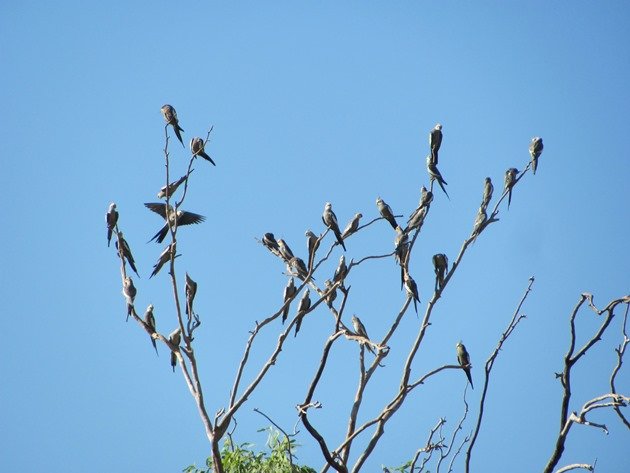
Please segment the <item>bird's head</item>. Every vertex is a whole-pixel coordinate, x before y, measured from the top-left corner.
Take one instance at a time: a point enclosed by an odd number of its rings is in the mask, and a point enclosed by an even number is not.
[[[437,130],[441,130],[442,129],[442,125],[439,123],[437,123],[434,128]]]
[[[363,217],[362,213],[357,213],[355,216],[355,218],[361,218]]]
[[[330,210],[332,208],[332,204],[330,202],[326,202],[325,205],[325,210]]]
[[[153,312],[154,308],[153,304],[149,304],[146,310],[146,312]]]
[[[116,209],[117,207],[115,203],[113,201],[109,206],[109,210],[110,212]]]

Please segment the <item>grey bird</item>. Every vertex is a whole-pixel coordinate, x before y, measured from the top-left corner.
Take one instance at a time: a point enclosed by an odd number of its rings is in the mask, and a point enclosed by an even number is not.
[[[480,207],[477,214],[474,225],[473,231],[472,233],[474,237],[472,242],[476,241],[476,237],[480,234],[484,227],[486,223],[487,219],[487,215],[484,208]]]
[[[179,210],[175,211],[172,206],[168,206],[163,203],[145,203],[144,205],[149,209],[156,213],[169,222],[172,227],[178,227],[183,225],[196,224],[205,221],[206,217],[195,213]],[[169,226],[167,222],[149,241],[155,241],[158,243],[162,243],[169,231]]]
[[[208,161],[213,165],[216,166],[215,162],[212,159],[205,151],[205,147],[204,140],[198,137],[193,137],[190,141],[189,145],[193,156],[200,156]]]
[[[144,317],[144,321],[147,326],[151,331],[151,342],[157,354],[159,355],[156,344],[155,338],[153,338],[153,334],[156,333],[156,327],[155,318],[153,313],[154,307],[152,304],[149,304],[146,310]]]
[[[186,273],[185,278],[185,283],[186,305],[186,314],[189,315],[194,314],[193,305],[194,299],[196,295],[198,284],[188,275],[190,274]]]
[[[331,203],[327,202],[325,205],[324,211],[322,215],[322,218],[324,225],[331,229],[335,235],[337,241],[342,247],[345,252],[346,248],[339,228],[337,218],[334,212],[333,212]]]
[[[374,355],[374,351],[370,344],[370,340],[364,325],[356,315],[352,315],[352,321],[353,327],[356,335],[366,339],[366,342],[362,342],[361,345],[364,345]]]
[[[417,305],[420,301],[419,296],[417,285],[414,279],[407,273],[404,278],[404,283],[407,295],[413,299],[415,312],[418,314]]]
[[[309,296],[310,292],[308,287],[304,292],[299,302],[298,307],[296,323],[294,338],[297,335],[301,327],[301,324],[304,316],[311,306],[311,301]]]
[[[465,347],[461,341],[459,341],[456,346],[457,355],[457,359],[460,365],[463,369],[470,383],[472,389],[474,389],[473,382],[471,374],[471,369],[470,358],[468,353]]]
[[[360,219],[364,216],[360,213],[356,213],[355,215],[347,225],[342,233],[342,238],[345,239],[356,232],[358,230]]]
[[[544,147],[543,145],[543,141],[541,137],[533,137],[529,146],[529,152],[531,157],[532,169],[534,176],[537,169],[538,164],[538,160],[542,152]]]
[[[116,209],[116,204],[112,202],[109,206],[108,213],[107,211],[106,218],[107,230],[107,234],[108,248],[110,244],[113,232],[116,227],[119,216],[118,212]]]
[[[317,236],[309,229],[304,233],[307,238],[308,260],[308,268],[311,268],[312,263],[314,259],[315,254],[320,245],[319,237]]]
[[[161,107],[161,112],[167,124],[172,126],[175,133],[182,146],[184,146],[184,144],[180,133],[184,131],[179,124],[176,111],[172,105],[166,104]]]
[[[432,259],[434,267],[434,271],[436,276],[435,289],[436,292],[443,287],[445,278],[448,274],[448,259],[446,255],[441,253],[433,255]]]
[[[308,274],[308,270],[304,262],[301,258],[297,257],[292,257],[287,263],[288,271],[304,281]]]
[[[178,180],[171,183],[167,186],[166,185],[162,187],[157,195],[158,198],[162,199],[168,196],[169,198],[173,196],[179,186],[188,178],[189,174],[188,174],[179,178]],[[195,170],[191,169],[190,174]]]
[[[413,213],[409,220],[406,228],[404,233],[408,233],[413,230],[421,228],[428,212],[429,208],[430,207],[426,206],[421,208],[416,212]]]
[[[122,254],[123,258],[127,260],[131,268],[136,274],[139,278],[140,277],[135,265],[135,261],[131,252],[129,245],[125,239],[122,231],[118,231],[118,240],[114,242],[117,249]]]
[[[123,282],[123,289],[122,293],[126,300],[127,306],[127,321],[132,312],[134,307],[134,303],[137,292],[137,290],[134,285],[131,277],[127,276]]]
[[[161,269],[167,262],[171,260],[171,255],[174,255],[176,250],[176,246],[175,242],[170,243],[162,252],[153,268],[153,271],[150,276],[149,279],[158,274]]]
[[[504,189],[508,191],[508,210],[511,204],[512,190],[515,184],[517,175],[519,171],[515,168],[510,168],[505,172],[504,185]]]
[[[293,258],[294,256],[293,252],[283,239],[278,239],[277,242],[281,256],[287,262]]]
[[[181,341],[181,330],[182,329],[178,328],[172,332],[169,336],[169,341],[178,348]],[[175,351],[171,351],[170,363],[174,373],[177,363],[177,356]]]
[[[378,209],[381,216],[388,221],[395,231],[399,227],[394,216],[391,208],[388,204],[384,202],[380,195],[376,200],[376,204]]]
[[[282,257],[279,247],[278,243],[275,239],[274,234],[269,232],[264,234],[262,240],[262,244],[267,248],[274,254],[277,256]]]
[[[326,297],[325,301],[328,307],[331,308],[333,307],[333,303],[336,299],[337,295],[336,289],[331,290]],[[330,280],[326,280],[325,283],[326,292],[328,292],[333,285],[333,284]]]
[[[426,159],[427,165],[427,170],[429,174],[431,181],[436,180],[443,191],[449,200],[451,200],[444,186],[448,184],[443,178],[439,170],[438,169],[436,164],[431,161],[431,155],[428,155]]]
[[[287,285],[284,290],[283,296],[283,300],[286,305],[282,313],[282,323],[284,324],[288,316],[290,305],[290,303],[286,303],[291,300],[295,297],[297,290],[294,283],[294,279],[292,276],[289,280]]]
[[[340,257],[338,266],[334,272],[333,281],[335,283],[340,282],[340,286],[343,287],[344,283],[343,282],[348,272],[348,269],[345,262],[345,256],[342,254]]]
[[[442,131],[442,124],[437,123],[434,128],[430,131],[429,136],[429,140],[431,155],[432,162],[436,165],[438,164],[438,152],[440,148],[442,141],[443,136]]]
[[[408,233],[398,228],[397,233],[394,242],[395,248],[394,252],[394,256],[396,261],[400,266],[401,270],[401,291],[404,284],[404,278],[406,271],[407,260],[409,249]]]
[[[484,210],[486,210],[491,200],[493,193],[494,187],[493,185],[490,177],[486,177],[485,179],[483,196],[481,206]]]

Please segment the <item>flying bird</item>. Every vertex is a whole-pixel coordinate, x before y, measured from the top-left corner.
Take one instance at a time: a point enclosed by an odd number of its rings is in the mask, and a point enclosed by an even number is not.
[[[270,251],[277,256],[282,257],[279,247],[278,242],[276,241],[273,233],[264,233],[262,240],[262,244]]]
[[[432,259],[436,276],[435,291],[442,288],[444,284],[444,280],[448,273],[448,260],[447,255],[440,253],[434,255]]]
[[[139,278],[140,277],[135,265],[135,262],[129,246],[127,242],[124,238],[123,232],[119,230],[118,235],[118,241],[115,241],[116,248],[122,254],[123,258],[127,260],[130,266]]]
[[[408,274],[405,274],[404,283],[407,295],[413,299],[415,312],[418,314],[417,305],[420,301],[419,296],[417,285],[414,279]]]
[[[334,272],[333,281],[335,283],[340,282],[340,285],[343,289],[343,282],[348,272],[348,269],[345,262],[345,256],[342,254],[340,257],[338,266]]]
[[[146,310],[144,317],[144,321],[145,323],[151,331],[151,342],[157,354],[159,355],[156,344],[155,338],[153,338],[153,334],[156,333],[156,329],[155,318],[153,313],[154,307],[152,304],[149,304]]]
[[[352,315],[352,321],[353,327],[357,336],[363,337],[366,341],[360,344],[363,345],[374,355],[374,351],[370,344],[370,340],[364,325],[356,315]]]
[[[178,180],[171,183],[167,186],[166,185],[162,187],[157,195],[157,197],[161,199],[166,197],[168,195],[169,198],[173,196],[179,186],[188,178],[189,174],[188,174],[179,178]],[[190,174],[195,170],[191,169]]]
[[[307,238],[308,260],[308,268],[311,268],[312,263],[314,259],[315,253],[320,245],[319,237],[317,236],[309,229],[304,233]]]
[[[543,141],[541,137],[533,137],[529,146],[529,152],[531,157],[532,169],[534,175],[535,175],[537,168],[539,158],[542,152],[544,147],[543,145]]]
[[[190,316],[190,315],[194,314],[193,308],[193,304],[194,300],[197,290],[197,283],[190,277],[188,273],[186,273],[185,278],[185,283],[186,305],[186,314]]]
[[[175,211],[172,206],[161,203],[145,203],[144,205],[149,209],[158,214],[167,221],[161,229],[152,237],[150,241],[155,241],[158,243],[162,243],[169,231],[169,226],[176,228],[183,225],[196,224],[205,221],[206,217],[195,213],[179,210]]]
[[[134,285],[131,277],[127,276],[123,282],[123,289],[122,293],[126,300],[127,306],[127,321],[133,310],[134,306],[134,302],[137,292],[137,290]]]
[[[295,332],[294,336],[297,336],[301,326],[302,320],[306,312],[310,309],[311,305],[311,301],[309,296],[310,292],[308,288],[304,292],[302,297],[299,301],[297,315]]]
[[[169,336],[169,341],[174,345],[179,348],[181,340],[181,330],[182,329],[178,328],[172,332]],[[174,373],[177,362],[177,356],[175,351],[171,351],[170,363]]]
[[[171,259],[171,255],[174,255],[176,250],[175,249],[176,245],[174,241],[164,249],[160,255],[158,260],[154,266],[153,271],[149,278],[150,279],[158,273],[164,265]]]
[[[512,193],[512,189],[515,184],[517,175],[519,171],[515,168],[510,168],[505,172],[504,185],[504,189],[508,191],[508,210],[511,202]]]
[[[481,206],[484,210],[486,210],[489,204],[492,197],[494,188],[490,177],[486,177],[485,179],[483,196]]]
[[[487,220],[487,215],[483,207],[480,207],[477,214],[474,225],[473,231],[472,233],[474,237],[472,242],[476,241],[476,237],[481,233]]]
[[[474,389],[473,382],[471,374],[471,369],[470,358],[468,353],[465,347],[461,341],[459,341],[456,346],[457,355],[457,359],[460,365],[463,369],[470,383],[472,389]]]
[[[337,294],[336,289],[331,290],[326,297],[325,301],[326,301],[328,307],[331,308],[333,307],[333,303],[337,296]],[[333,287],[333,283],[329,280],[325,280],[325,292],[327,292]]]
[[[355,215],[345,228],[342,234],[342,238],[345,239],[354,233],[358,230],[360,218],[364,216],[360,213],[356,213]]]
[[[108,248],[110,245],[111,239],[113,231],[116,227],[119,216],[118,212],[116,209],[116,204],[112,202],[109,206],[108,213],[107,211],[106,218],[107,230],[107,234]]]
[[[198,137],[193,137],[190,141],[190,148],[193,156],[200,156],[208,161],[213,165],[216,166],[215,162],[212,159],[205,151],[205,147],[204,140]]]
[[[434,128],[430,131],[429,136],[429,140],[431,155],[432,162],[436,165],[438,164],[438,152],[440,148],[443,136],[442,131],[442,124],[437,123]]]
[[[283,300],[286,305],[283,311],[282,316],[282,323],[284,324],[288,316],[290,306],[290,302],[289,304],[286,303],[295,297],[297,290],[294,283],[294,279],[292,276],[289,280],[287,285],[284,290],[283,296]]]
[[[344,243],[339,228],[337,218],[334,212],[333,212],[331,203],[327,202],[325,205],[324,211],[322,215],[322,218],[324,225],[331,229],[335,235],[338,243],[342,246],[345,252],[346,248]]]
[[[294,256],[293,252],[283,239],[279,239],[278,238],[277,243],[281,257],[287,262],[291,260]]]
[[[161,112],[167,124],[172,126],[175,133],[182,146],[184,146],[184,144],[180,133],[184,131],[180,126],[175,109],[170,105],[166,104],[161,107]]]
[[[380,215],[388,221],[394,230],[395,230],[399,227],[393,214],[391,207],[381,199],[380,195],[376,200],[376,204],[378,208]]]
[[[443,178],[439,170],[438,169],[436,164],[431,161],[431,155],[428,155],[426,160],[427,164],[427,170],[429,174],[431,181],[436,180],[447,197],[450,201],[450,198],[444,186],[448,184]]]

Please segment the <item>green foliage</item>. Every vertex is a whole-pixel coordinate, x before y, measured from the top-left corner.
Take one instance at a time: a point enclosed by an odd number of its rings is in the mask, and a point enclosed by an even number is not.
[[[260,452],[254,452],[252,443],[243,443],[236,446],[228,436],[225,441],[221,453],[225,473],[315,473],[315,469],[305,466],[301,466],[291,463],[294,458],[294,453],[298,445],[293,438],[288,439],[278,431],[268,427],[269,435],[266,446],[268,450]],[[194,464],[184,469],[182,473],[210,473],[214,472],[211,456],[206,461],[206,469],[198,469]]]

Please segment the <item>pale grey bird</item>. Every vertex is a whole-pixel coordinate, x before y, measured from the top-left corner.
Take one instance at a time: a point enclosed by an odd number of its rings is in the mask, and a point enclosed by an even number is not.
[[[428,155],[426,160],[427,164],[427,170],[429,174],[431,181],[436,180],[443,191],[449,200],[451,200],[444,186],[448,184],[443,178],[439,170],[438,169],[436,164],[431,161],[431,155]]]
[[[282,323],[284,324],[288,316],[290,305],[290,303],[286,303],[291,300],[295,297],[297,290],[294,283],[294,279],[292,276],[289,280],[287,285],[284,290],[283,295],[283,300],[286,305],[282,313]]]
[[[395,261],[400,265],[401,271],[401,291],[404,284],[404,278],[406,271],[407,262],[409,247],[408,233],[398,228],[397,233],[394,242],[395,248],[394,253]]]
[[[172,332],[169,336],[169,341],[178,348],[181,341],[181,330],[182,329],[178,328]],[[177,362],[177,356],[175,351],[171,351],[170,362],[174,373]]]
[[[534,175],[535,175],[537,168],[539,158],[542,152],[544,147],[543,145],[543,141],[541,137],[533,137],[529,146],[529,152],[531,157],[532,169]]]
[[[123,282],[123,289],[122,293],[126,300],[127,306],[127,321],[133,310],[135,298],[137,293],[137,290],[134,285],[131,277],[127,276]]]
[[[161,199],[166,197],[168,195],[169,198],[173,196],[179,186],[188,178],[189,174],[188,174],[179,178],[178,180],[171,183],[167,186],[166,185],[162,187],[157,195],[157,197]],[[195,170],[191,169],[190,174]]]
[[[116,204],[112,202],[109,206],[108,213],[107,211],[106,218],[107,230],[107,234],[108,248],[110,245],[112,234],[116,227],[119,216],[118,212],[116,209]]]
[[[326,297],[325,301],[326,301],[328,307],[331,308],[333,307],[333,303],[336,299],[337,295],[336,289],[331,290]],[[329,280],[325,280],[325,292],[329,291],[332,286],[333,288],[333,283]]]
[[[262,244],[267,248],[274,254],[282,258],[279,247],[278,242],[276,241],[273,233],[264,233],[262,240]]]
[[[298,307],[295,332],[294,336],[298,336],[297,335],[301,327],[301,324],[304,316],[311,306],[311,301],[309,296],[310,292],[308,288],[306,288],[299,302]]]
[[[484,208],[480,207],[477,214],[474,225],[473,231],[472,233],[474,237],[472,242],[476,241],[476,237],[480,234],[484,227],[486,223],[487,219],[487,215]]]
[[[196,224],[205,221],[206,217],[195,213],[179,210],[175,212],[172,206],[168,206],[163,203],[145,203],[144,205],[149,209],[158,214],[164,219],[169,221],[172,227],[178,227],[183,225]],[[155,241],[158,243],[162,243],[169,231],[169,226],[167,222],[149,241]]]
[[[292,257],[287,263],[288,272],[295,275],[300,279],[305,280],[308,274],[308,270],[304,262],[301,258],[297,257]]]
[[[417,207],[408,218],[407,225],[405,232],[408,232],[419,223],[418,227],[420,227],[429,209],[433,199],[433,194],[431,191],[427,190],[425,186],[422,186],[420,199]],[[424,215],[421,216],[417,215],[424,211]],[[412,221],[415,225],[411,226]]]
[[[406,272],[404,279],[404,283],[407,295],[413,299],[415,312],[418,314],[417,305],[420,301],[419,296],[417,285],[414,279]]]
[[[516,181],[517,175],[519,171],[515,168],[510,168],[505,172],[504,185],[504,189],[508,191],[508,209],[509,209],[511,201],[513,187]]]
[[[395,231],[399,227],[394,216],[393,212],[391,208],[388,204],[384,202],[380,195],[376,200],[376,204],[378,209],[381,216],[388,221]]]
[[[322,218],[324,225],[331,229],[335,235],[337,241],[342,247],[345,252],[346,248],[339,228],[337,218],[334,212],[333,212],[331,203],[327,202],[325,205],[324,211],[322,215]]]
[[[151,331],[151,342],[157,354],[159,355],[156,344],[156,340],[152,336],[156,331],[156,327],[155,318],[153,313],[154,307],[152,304],[149,304],[146,310],[144,317],[144,321],[147,326]]]
[[[416,212],[413,213],[409,220],[406,229],[404,230],[406,234],[412,231],[412,230],[421,228],[428,212],[429,208],[430,207],[426,206],[421,208]]]
[[[484,210],[486,210],[491,200],[493,193],[494,188],[490,177],[486,177],[485,179],[483,196],[481,206]]]
[[[471,374],[471,369],[470,358],[468,353],[461,340],[456,344],[457,359],[460,365],[463,369],[470,383],[472,389],[474,389],[473,382]]]
[[[342,254],[340,257],[338,266],[334,272],[333,281],[335,283],[340,282],[340,286],[343,287],[344,283],[343,282],[348,272],[348,269],[345,262],[345,256]]]
[[[361,343],[361,345],[364,345],[370,352],[374,354],[374,351],[370,344],[370,340],[365,327],[359,318],[355,315],[352,315],[352,321],[353,327],[357,336],[364,338],[366,341]]]
[[[433,255],[432,259],[434,267],[434,271],[436,276],[435,289],[436,292],[443,287],[445,278],[448,274],[448,258],[445,254],[440,253]]]
[[[114,242],[117,249],[122,254],[123,258],[127,260],[131,268],[136,274],[139,278],[139,274],[137,270],[135,265],[135,261],[131,252],[129,245],[125,239],[122,231],[118,231],[118,240]]]
[[[308,260],[308,268],[311,268],[312,263],[314,259],[315,254],[320,245],[319,237],[317,236],[309,229],[304,233],[307,238]]]
[[[184,131],[179,124],[176,111],[171,105],[166,104],[161,107],[161,112],[167,124],[172,126],[175,133],[182,146],[184,146],[184,144],[180,133]]]
[[[342,238],[346,239],[348,237],[357,231],[359,226],[359,223],[360,219],[364,216],[360,213],[356,213],[355,215],[345,228],[342,234]]]
[[[153,272],[151,274],[149,279],[156,275],[167,262],[170,261],[172,253],[174,255],[176,251],[176,246],[175,242],[170,243],[162,252],[153,268]]]
[[[429,140],[431,155],[432,162],[436,165],[438,164],[438,154],[442,141],[443,136],[442,129],[442,124],[437,123],[434,128],[430,131],[429,136]]]
[[[193,305],[194,299],[196,295],[198,284],[188,275],[190,274],[186,273],[185,278],[185,283],[186,305],[186,314],[190,315],[194,314]]]
[[[293,252],[283,239],[278,239],[277,242],[281,256],[287,262],[293,258],[294,256]]]
[[[208,161],[213,165],[216,166],[215,162],[212,159],[205,151],[205,144],[203,139],[198,137],[193,137],[190,141],[189,145],[193,156],[200,156]]]

